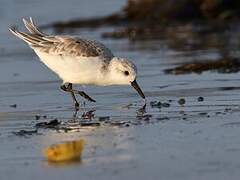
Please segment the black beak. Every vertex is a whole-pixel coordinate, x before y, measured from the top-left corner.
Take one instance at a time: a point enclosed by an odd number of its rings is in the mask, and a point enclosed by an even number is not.
[[[133,87],[139,94],[143,99],[145,99],[145,95],[144,94],[137,83],[135,79],[132,83],[131,81],[131,84]]]

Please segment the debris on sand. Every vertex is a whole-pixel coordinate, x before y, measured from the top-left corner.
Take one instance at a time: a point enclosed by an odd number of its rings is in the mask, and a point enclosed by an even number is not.
[[[100,116],[102,117],[98,117],[99,122],[100,121],[105,121],[103,122],[108,121],[110,120],[110,116]]]
[[[69,141],[59,144],[55,144],[50,146],[45,149],[44,150],[44,155],[47,159],[48,161],[52,162],[56,162],[73,161],[80,161],[81,159],[82,152],[84,148],[85,141],[82,139],[79,140]]]
[[[51,120],[50,122],[41,122],[36,124],[35,127],[38,128],[42,128],[49,129],[47,128],[52,129],[57,129],[57,127],[62,123],[60,122],[56,119],[53,119],[55,120]]]
[[[162,102],[162,107],[170,107],[170,104],[165,102],[163,104]]]
[[[150,114],[143,114],[145,115],[138,116],[136,117],[140,120],[149,121],[152,117],[152,115]]]
[[[156,108],[161,108],[162,107],[162,103],[159,101],[152,101],[151,100],[150,105],[152,108],[158,107]]]
[[[193,73],[197,73],[199,74],[205,71],[216,71],[219,73],[234,73],[239,71],[240,69],[240,60],[237,58],[232,58],[228,57],[230,58],[225,58],[215,61],[199,62],[195,63],[191,63],[179,66],[178,67],[165,70],[165,73],[170,74],[178,75],[183,74]]]
[[[131,122],[129,121],[111,121],[113,122],[109,122],[109,125],[113,126],[122,127],[129,127]]]
[[[165,121],[169,120],[169,117],[160,117],[156,118],[158,121]]]
[[[167,107],[165,108],[170,107],[170,104],[165,102],[161,103],[163,102],[157,101],[151,101],[150,104],[151,107],[154,108],[158,108]]]
[[[35,115],[35,119],[38,120],[42,118],[45,119],[48,117],[46,115],[40,116],[42,115]]]
[[[36,130],[21,130],[16,132],[12,132],[14,135],[19,136],[25,136],[23,137],[28,136],[38,134],[37,128]]]
[[[80,125],[82,127],[90,126],[91,127],[97,127],[101,125],[100,122],[81,122]]]

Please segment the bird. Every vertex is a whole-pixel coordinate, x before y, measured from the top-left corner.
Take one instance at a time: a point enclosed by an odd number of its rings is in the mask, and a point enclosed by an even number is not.
[[[60,87],[62,90],[71,94],[76,110],[79,110],[79,104],[75,96],[77,94],[92,102],[97,102],[84,91],[77,90],[72,87],[77,84],[84,85],[96,85],[100,86],[121,85],[131,85],[144,100],[145,96],[136,80],[137,78],[137,68],[132,61],[126,58],[118,57],[114,56],[110,49],[100,42],[95,40],[88,39],[76,36],[66,35],[49,35],[42,32],[39,29],[35,24],[32,18],[30,16],[29,21],[23,18],[23,22],[28,32],[23,32],[19,31],[15,28],[9,28],[10,32],[27,43],[30,48],[36,53],[42,63],[46,65],[49,69],[56,73],[62,81]]]

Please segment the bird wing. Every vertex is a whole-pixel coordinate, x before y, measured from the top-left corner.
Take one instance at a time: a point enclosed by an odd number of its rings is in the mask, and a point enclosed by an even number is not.
[[[39,31],[37,27],[34,23],[31,17],[29,22],[24,19],[23,20],[25,26],[29,32],[30,33],[26,33],[15,30],[10,28],[9,30],[15,35],[26,42],[31,48],[54,55],[68,56],[79,57],[95,57],[99,56],[105,59],[111,60],[113,56],[112,52],[104,45],[101,43],[97,41],[87,39],[83,39],[78,37],[70,36],[50,36]]]

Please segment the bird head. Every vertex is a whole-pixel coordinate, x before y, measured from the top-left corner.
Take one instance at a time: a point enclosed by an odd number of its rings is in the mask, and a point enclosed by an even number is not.
[[[136,91],[138,92],[141,97],[145,99],[145,96],[138,84],[136,80],[137,76],[137,69],[135,65],[130,61],[124,58],[114,57],[111,61],[109,68],[110,76],[112,83],[118,85],[129,85],[133,86]]]

